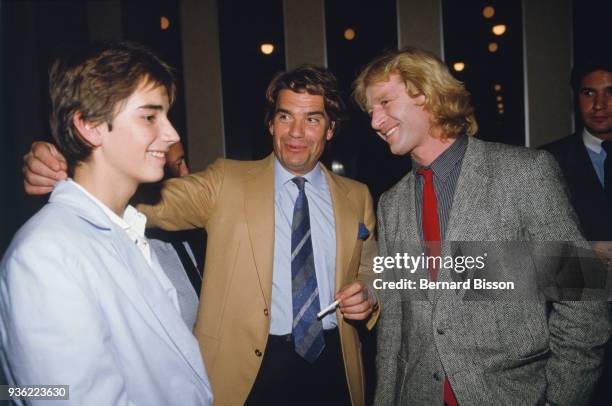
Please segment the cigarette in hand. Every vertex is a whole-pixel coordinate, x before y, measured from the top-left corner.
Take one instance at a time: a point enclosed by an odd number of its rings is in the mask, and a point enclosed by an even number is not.
[[[318,313],[317,314],[317,318],[321,319],[324,315],[333,310],[340,304],[341,300],[339,299],[337,300],[336,300],[329,305],[323,309]]]

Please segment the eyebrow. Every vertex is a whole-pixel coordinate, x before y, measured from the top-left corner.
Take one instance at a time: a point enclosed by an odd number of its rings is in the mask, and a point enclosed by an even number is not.
[[[307,116],[311,116],[318,115],[325,116],[325,112],[323,111],[314,111],[306,113]],[[276,111],[276,113],[285,113],[291,115],[293,115],[294,114],[285,109],[281,108],[277,108]]]
[[[152,104],[147,104],[145,105],[139,106],[138,109],[144,109],[157,110],[162,111],[164,106]]]

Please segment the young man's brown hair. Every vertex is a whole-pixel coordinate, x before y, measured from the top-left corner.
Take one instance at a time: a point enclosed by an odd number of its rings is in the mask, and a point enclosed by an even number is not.
[[[176,89],[175,79],[171,68],[146,47],[136,43],[124,41],[104,41],[91,44],[82,52],[73,52],[68,56],[59,57],[52,63],[49,73],[49,87],[51,102],[51,114],[50,123],[53,136],[58,147],[67,160],[70,172],[79,161],[87,160],[93,147],[80,136],[74,122],[75,115],[80,114],[83,121],[92,125],[106,123],[111,131],[113,118],[122,108],[121,102],[128,98],[144,80],[147,84],[165,87],[171,105],[174,100]]]

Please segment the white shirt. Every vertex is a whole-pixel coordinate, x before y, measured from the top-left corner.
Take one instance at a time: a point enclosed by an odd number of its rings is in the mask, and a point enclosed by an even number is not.
[[[155,266],[152,261],[151,250],[150,245],[144,233],[147,220],[146,216],[131,205],[127,206],[123,214],[123,218],[120,217],[84,188],[72,179],[68,180],[84,193],[108,216],[111,221],[125,231],[131,240],[136,244],[162,288],[166,293],[176,309],[181,314],[178,296],[176,289],[159,265]]]
[[[602,187],[604,187],[605,179],[605,171],[604,166],[607,155],[606,151],[602,148],[602,144],[603,140],[593,135],[585,129],[583,129],[582,138],[585,145],[587,149],[587,152],[592,163],[597,176]]]
[[[601,153],[602,149],[603,149],[601,145],[602,145],[603,140],[591,134],[588,130],[584,129],[582,134],[584,143],[587,148],[598,154]]]

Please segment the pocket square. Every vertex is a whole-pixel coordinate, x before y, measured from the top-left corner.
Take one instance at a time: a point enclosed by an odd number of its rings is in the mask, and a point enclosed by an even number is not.
[[[366,226],[362,223],[359,223],[358,234],[357,238],[361,240],[366,240],[370,235],[370,233]]]

